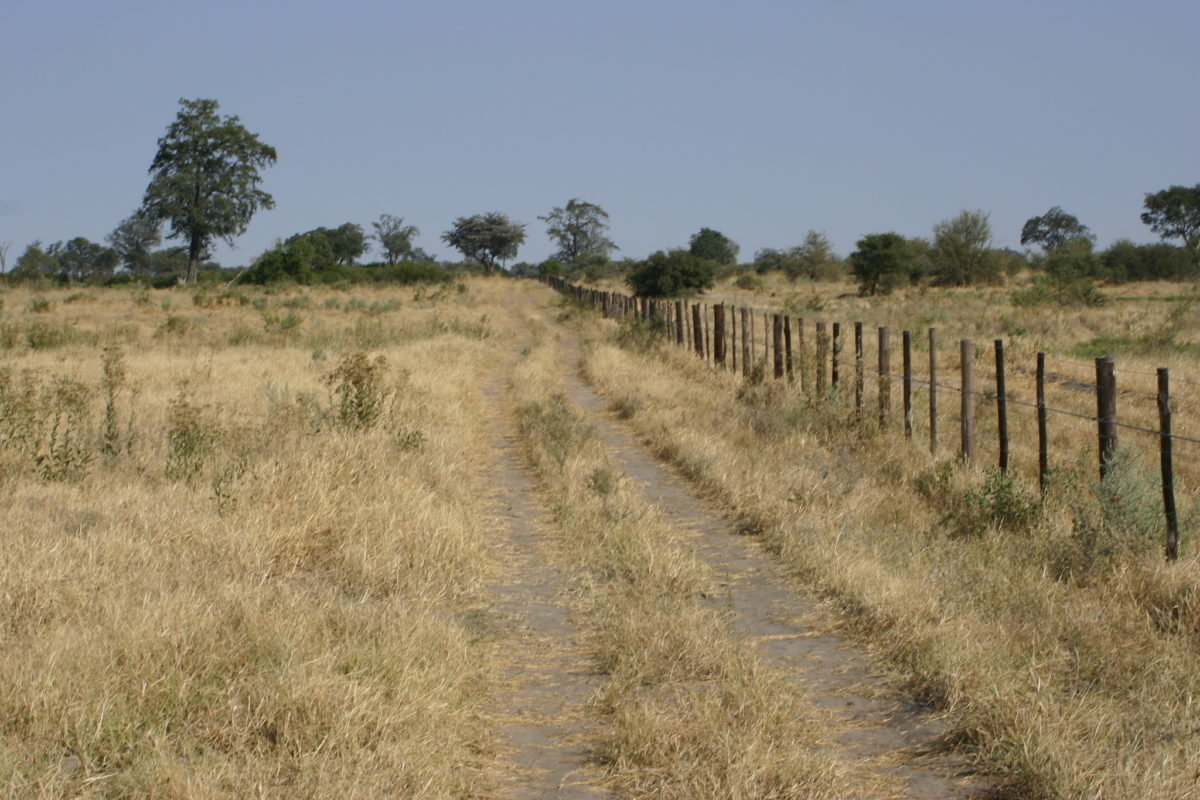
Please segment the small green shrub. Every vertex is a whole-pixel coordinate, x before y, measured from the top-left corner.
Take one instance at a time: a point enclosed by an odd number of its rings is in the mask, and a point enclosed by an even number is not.
[[[372,427],[385,410],[389,397],[385,384],[387,361],[381,354],[372,360],[364,351],[344,355],[335,368],[324,376],[324,382],[330,389],[334,418],[344,427],[360,430]]]
[[[84,384],[65,377],[60,377],[54,381],[42,400],[47,425],[35,457],[35,462],[42,477],[47,480],[78,479],[85,474],[93,458],[88,412],[91,390]]]
[[[66,323],[56,325],[40,321],[30,323],[26,329],[25,336],[28,346],[32,349],[51,349],[68,345],[76,341],[78,337],[75,329]]]
[[[215,432],[205,417],[204,409],[189,399],[189,387],[185,384],[180,386],[179,392],[169,406],[167,435],[168,439],[168,450],[164,474],[169,480],[190,481],[198,475],[214,449],[216,442]]]
[[[52,301],[41,295],[36,295],[28,302],[27,310],[32,313],[47,313],[53,310],[54,305]]]

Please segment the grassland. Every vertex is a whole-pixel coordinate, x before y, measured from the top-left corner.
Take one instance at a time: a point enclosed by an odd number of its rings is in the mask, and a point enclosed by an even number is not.
[[[1106,485],[1096,486],[1093,435],[1059,426],[1052,447],[1058,468],[1045,504],[1039,501],[1027,470],[1007,479],[955,463],[953,445],[934,458],[925,443],[905,441],[897,426],[855,425],[846,397],[810,398],[794,386],[718,373],[676,347],[659,345],[636,326],[582,325],[593,338],[586,366],[590,379],[659,452],[757,532],[794,570],[844,612],[848,627],[878,650],[917,693],[962,715],[962,737],[1010,776],[1017,796],[1069,798],[1122,797],[1197,797],[1200,649],[1200,565],[1194,540],[1196,517],[1189,489],[1184,555],[1175,566],[1163,563],[1157,477],[1131,449]],[[1184,378],[1195,379],[1196,363],[1190,348],[1196,329],[1191,287],[1120,287],[1126,296],[1099,310],[1024,309],[1012,307],[1004,290],[913,292],[884,299],[859,299],[844,286],[811,286],[796,290],[801,300],[767,293],[740,299],[764,307],[788,305],[808,318],[908,327],[936,325],[946,338],[1029,337],[1016,351],[1046,350],[1064,360],[1078,357],[1080,344],[1106,337],[1147,343],[1118,356],[1118,372],[1148,372],[1164,362]],[[1179,458],[1194,481],[1194,455]]]
[[[492,681],[489,650],[469,625],[488,567],[479,456],[487,412],[480,387],[507,332],[484,317],[475,294],[450,288],[439,295],[384,290],[364,299],[334,292],[215,296],[171,291],[4,292],[0,335],[0,483],[6,508],[0,552],[0,795],[26,797],[441,797],[479,795],[489,747],[485,708]]]

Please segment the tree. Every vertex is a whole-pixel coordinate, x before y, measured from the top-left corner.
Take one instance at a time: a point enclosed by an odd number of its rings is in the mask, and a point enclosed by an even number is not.
[[[609,215],[598,205],[571,198],[565,207],[556,207],[546,216],[537,217],[548,224],[548,237],[559,246],[553,258],[570,265],[582,257],[591,256],[608,257],[611,251],[619,249],[604,233],[609,227],[607,222]]]
[[[1200,253],[1200,183],[1192,187],[1172,186],[1167,189],[1145,196],[1144,207],[1148,210],[1140,215],[1141,220],[1164,239],[1178,238],[1182,240],[1187,248]]]
[[[293,237],[285,242],[277,242],[273,248],[260,255],[243,279],[248,283],[265,284],[289,281],[305,285],[316,282],[318,271],[324,266],[311,237],[305,233]]]
[[[421,233],[416,226],[404,225],[404,218],[386,214],[382,214],[377,222],[372,223],[375,230],[374,238],[379,244],[385,260],[389,264],[394,264],[399,260],[411,258],[414,253],[412,239]]]
[[[82,237],[75,237],[64,244],[57,255],[62,275],[69,281],[105,274],[110,274],[120,261],[116,251]]]
[[[627,276],[626,282],[638,296],[647,297],[668,298],[705,290],[714,285],[714,262],[681,249],[674,249],[669,252],[657,251],[642,262]]]
[[[0,243],[0,273],[7,272],[8,265],[7,264],[7,255],[12,245],[12,241],[4,241]]]
[[[525,225],[513,222],[505,215],[499,212],[490,212],[485,214],[457,218],[451,230],[442,234],[442,240],[462,253],[464,257],[480,262],[487,274],[492,274],[497,262],[515,257],[519,247],[525,240]]]
[[[957,216],[937,223],[933,229],[933,246],[930,252],[931,264],[934,280],[941,285],[963,286],[978,283],[995,283],[1000,281],[1002,269],[1001,261],[996,257],[991,245],[992,236],[988,214],[982,211],[963,210]]]
[[[1037,244],[1041,246],[1048,252],[1059,248],[1071,241],[1082,240],[1093,242],[1095,238],[1086,225],[1082,224],[1076,217],[1056,206],[1051,208],[1043,215],[1029,218],[1023,225],[1020,241],[1021,245]]]
[[[860,284],[859,291],[861,295],[886,294],[909,279],[918,268],[913,250],[903,235],[893,232],[878,234],[870,234],[857,241],[857,249],[849,257],[852,270]]]
[[[139,210],[124,220],[105,238],[116,253],[121,264],[131,271],[142,273],[148,271],[151,250],[161,244],[161,223],[147,216]]]
[[[815,280],[836,278],[843,274],[843,266],[837,255],[833,251],[832,246],[825,233],[810,229],[806,234],[804,242],[791,250],[792,259],[785,271],[790,280],[794,280],[798,277],[803,276]]]
[[[143,201],[143,213],[152,220],[170,223],[170,238],[183,238],[188,248],[187,283],[195,283],[200,262],[216,238],[232,244],[233,239],[244,232],[257,209],[274,207],[273,198],[259,188],[260,170],[276,162],[276,151],[242,126],[237,116],[218,117],[218,101],[210,99],[181,100],[178,115],[158,144],[158,150],[150,168],[151,179]]]
[[[739,246],[723,234],[713,229],[705,227],[691,237],[689,241],[689,252],[698,257],[709,260],[722,265],[729,265],[736,264]]]
[[[12,273],[12,277],[27,279],[39,277],[46,277],[58,274],[61,268],[56,254],[61,250],[61,243],[56,243],[43,250],[41,240],[36,240],[27,246],[24,252],[18,257]]]

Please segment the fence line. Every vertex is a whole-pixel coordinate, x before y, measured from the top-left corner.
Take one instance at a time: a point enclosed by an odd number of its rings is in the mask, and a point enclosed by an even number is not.
[[[1129,370],[1130,374],[1156,375],[1156,392],[1117,387],[1115,360],[1105,355],[1094,360],[1094,380],[1070,379],[1046,370],[1047,360],[1078,370],[1086,365],[1037,353],[1034,404],[1011,396],[1008,389],[1003,338],[993,341],[993,391],[980,390],[976,384],[976,347],[971,339],[959,340],[959,385],[940,382],[936,329],[928,328],[929,380],[913,375],[912,332],[902,333],[902,368],[899,375],[892,373],[890,328],[881,325],[876,334],[877,368],[870,377],[877,385],[878,427],[888,428],[892,411],[891,390],[893,380],[901,381],[904,436],[914,437],[912,385],[928,387],[930,454],[938,451],[938,388],[960,393],[960,458],[969,464],[977,461],[977,399],[995,403],[999,469],[1005,473],[1010,467],[1009,405],[1037,411],[1039,489],[1044,496],[1049,465],[1048,415],[1056,414],[1095,423],[1100,481],[1107,477],[1117,450],[1120,429],[1157,437],[1165,528],[1165,553],[1168,561],[1177,559],[1179,534],[1175,504],[1173,443],[1200,444],[1200,439],[1173,433],[1168,369]],[[843,382],[842,323],[815,321],[812,352],[806,346],[805,317],[762,312],[761,326],[755,323],[759,310],[744,305],[687,303],[683,300],[663,301],[571,285],[561,278],[544,277],[543,282],[614,319],[640,319],[659,329],[666,340],[690,349],[701,361],[747,378],[785,380],[820,402],[841,396]],[[864,423],[863,407],[867,376],[862,322],[854,322],[854,419]],[[1154,400],[1158,414],[1158,428],[1144,427],[1117,420],[1117,399]],[[1047,384],[1081,395],[1095,394],[1095,415],[1046,405]],[[1031,370],[1017,365],[1012,372],[1027,376]],[[799,345],[793,350],[793,328]]]

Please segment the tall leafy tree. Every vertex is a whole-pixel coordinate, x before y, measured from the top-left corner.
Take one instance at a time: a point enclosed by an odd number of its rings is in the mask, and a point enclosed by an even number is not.
[[[84,237],[75,237],[65,243],[57,254],[62,276],[69,280],[76,280],[99,275],[110,274],[120,261],[118,255],[114,250],[93,242]]]
[[[1093,243],[1094,237],[1086,225],[1082,224],[1076,217],[1055,206],[1042,215],[1029,218],[1023,225],[1020,241],[1022,245],[1036,244],[1041,246],[1048,252],[1059,248],[1072,241],[1083,240]]]
[[[136,272],[148,272],[151,251],[161,243],[161,222],[153,219],[138,211],[122,221],[105,239],[118,256],[120,263],[130,270]]]
[[[421,233],[416,226],[404,224],[404,219],[387,214],[382,214],[377,222],[372,223],[375,232],[373,238],[378,242],[385,261],[389,264],[394,264],[403,259],[410,258],[414,255],[414,247],[412,239]]]
[[[553,258],[569,265],[586,256],[608,257],[611,251],[619,249],[605,234],[608,228],[609,215],[598,205],[571,198],[565,207],[555,207],[548,215],[537,217],[548,224],[547,234],[558,248]]]
[[[863,295],[886,294],[907,281],[918,268],[916,253],[904,236],[894,232],[866,235],[856,243],[857,249],[848,257],[852,270],[859,282],[859,293]]]
[[[13,268],[12,277],[25,278],[46,277],[58,274],[61,268],[57,255],[61,250],[61,242],[53,244],[44,249],[40,240],[36,240],[27,246],[25,250],[18,258]]]
[[[1200,183],[1193,187],[1173,186],[1161,191],[1146,195],[1144,203],[1146,211],[1140,215],[1142,222],[1148,225],[1152,231],[1166,239],[1177,238],[1181,239],[1187,248],[1200,253]]]
[[[276,162],[276,151],[244,127],[236,116],[219,117],[216,99],[181,100],[177,116],[158,143],[158,150],[149,170],[151,177],[143,202],[143,212],[148,218],[170,224],[169,238],[183,238],[188,250],[187,283],[196,281],[199,263],[216,238],[229,242],[244,232],[257,209],[274,207],[273,197],[260,189],[260,170]]]
[[[976,210],[964,210],[954,217],[937,223],[933,229],[933,246],[929,254],[934,280],[941,285],[963,286],[975,283],[994,283],[1000,280],[1003,266],[991,246],[992,236],[988,213]]]
[[[724,265],[736,264],[739,247],[736,243],[718,231],[705,227],[689,238],[689,252],[698,257]]]
[[[519,247],[525,240],[525,225],[514,222],[501,212],[490,212],[485,214],[457,218],[450,230],[442,234],[442,240],[462,253],[464,257],[480,262],[487,274],[492,274],[498,262],[515,257]]]

